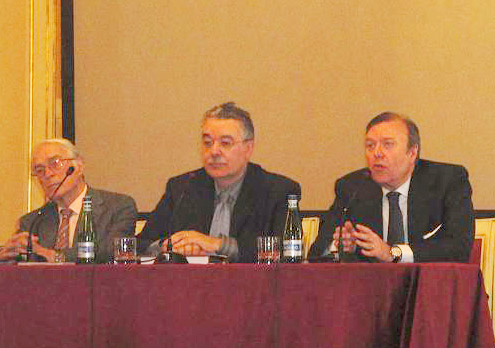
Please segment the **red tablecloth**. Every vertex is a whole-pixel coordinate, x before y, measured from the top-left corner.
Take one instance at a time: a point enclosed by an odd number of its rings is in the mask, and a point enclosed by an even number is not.
[[[315,264],[267,266],[266,265],[239,265],[31,266],[0,266],[2,310],[0,317],[0,347],[148,347],[163,346],[186,347],[402,347],[495,347],[487,301],[478,267],[471,265],[448,264],[396,265],[374,264]]]
[[[92,340],[92,284],[94,277],[93,267],[58,266],[0,266],[0,301],[1,305],[0,316],[0,347],[4,348],[17,347],[89,347]]]

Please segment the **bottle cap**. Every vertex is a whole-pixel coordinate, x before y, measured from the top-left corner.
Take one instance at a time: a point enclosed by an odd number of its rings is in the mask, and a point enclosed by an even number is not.
[[[298,196],[294,194],[289,194],[288,196],[287,194],[287,199],[290,200],[296,200],[296,201],[298,200]]]
[[[92,210],[92,197],[88,195],[86,195],[83,199],[83,211],[88,211]]]

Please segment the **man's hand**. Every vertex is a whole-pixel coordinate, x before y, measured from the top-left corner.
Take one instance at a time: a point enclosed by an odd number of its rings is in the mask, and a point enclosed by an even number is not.
[[[390,252],[390,246],[381,239],[379,235],[369,228],[363,225],[357,224],[356,229],[350,234],[355,238],[355,242],[358,246],[362,248],[362,254],[368,257],[374,257],[380,261],[385,262],[392,262],[393,258]]]
[[[22,253],[26,253],[28,232],[20,232],[14,234],[5,244],[5,245],[0,251],[0,259],[6,260],[10,259],[14,259],[18,255]]]
[[[181,231],[173,234],[171,238],[174,252],[187,256],[202,256],[216,253],[220,248],[221,242],[221,238],[213,237],[209,236],[197,231]],[[166,251],[167,246],[165,242],[162,247],[162,251]]]
[[[0,251],[0,259],[13,259],[18,255],[23,253],[27,253],[27,249],[29,234],[28,232],[18,232],[13,235],[6,243],[4,247]],[[33,252],[37,254],[46,258],[48,262],[54,262],[55,255],[55,251],[51,249],[45,248],[39,244],[38,236],[33,235],[32,240]]]
[[[354,253],[356,249],[356,244],[353,237],[352,236],[352,232],[354,231],[354,227],[350,221],[346,221],[343,227],[342,232],[342,237],[344,249],[344,252],[349,253]],[[336,248],[338,249],[339,243],[339,238],[340,226],[337,226],[333,235],[333,242]]]

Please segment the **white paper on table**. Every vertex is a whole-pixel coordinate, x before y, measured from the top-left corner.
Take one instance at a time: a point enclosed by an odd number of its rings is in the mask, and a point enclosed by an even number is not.
[[[187,256],[186,258],[189,264],[208,264],[209,262],[209,256]]]

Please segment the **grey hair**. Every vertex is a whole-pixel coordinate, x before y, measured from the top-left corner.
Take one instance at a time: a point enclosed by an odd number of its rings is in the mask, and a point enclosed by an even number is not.
[[[72,142],[64,138],[51,138],[53,139],[48,139],[41,141],[38,145],[37,143],[36,149],[39,148],[44,145],[48,145],[52,144],[54,145],[58,145],[68,151],[71,158],[82,160],[82,157],[80,153]]]
[[[243,126],[244,136],[244,140],[250,140],[254,139],[254,128],[252,120],[248,112],[236,106],[234,102],[228,102],[223,104],[218,105],[207,111],[204,115],[203,124],[208,119],[232,119],[237,120],[241,122]]]

